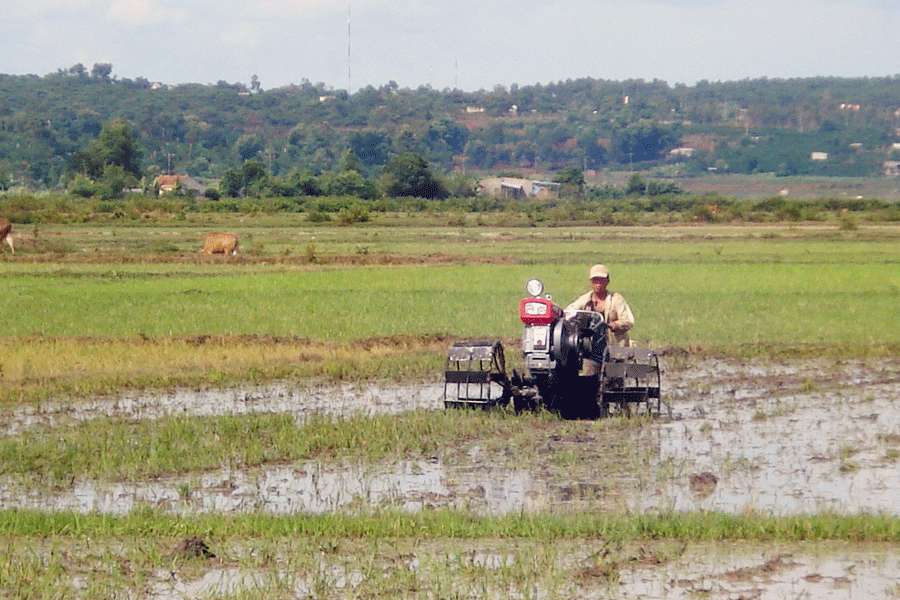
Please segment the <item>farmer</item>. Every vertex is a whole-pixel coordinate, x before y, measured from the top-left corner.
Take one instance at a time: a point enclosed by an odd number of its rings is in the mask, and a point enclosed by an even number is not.
[[[610,279],[609,269],[601,264],[594,264],[588,273],[592,289],[578,298],[565,308],[566,319],[572,319],[576,317],[576,311],[593,311],[602,314],[607,326],[607,340],[610,345],[628,347],[630,343],[628,332],[634,325],[634,316],[627,302],[620,293],[612,292],[607,289]],[[585,374],[595,374],[599,369],[599,365],[596,360],[585,359],[584,370]]]

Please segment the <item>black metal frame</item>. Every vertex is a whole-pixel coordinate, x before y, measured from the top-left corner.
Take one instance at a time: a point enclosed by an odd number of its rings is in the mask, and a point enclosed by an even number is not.
[[[463,342],[456,343],[450,348],[445,365],[444,403],[446,408],[457,407],[480,407],[487,408],[509,403],[510,397],[510,381],[506,373],[505,355],[500,341],[478,341],[469,343]],[[500,385],[503,391],[499,398],[491,397],[492,383]],[[456,388],[451,400],[448,396],[448,392],[452,392],[452,385]],[[477,394],[471,393],[473,387],[477,389]]]
[[[601,404],[601,413],[608,414],[610,406],[617,406],[628,411],[629,405],[645,403],[648,413],[659,413],[661,408],[661,377],[658,356],[652,350],[645,348],[608,346],[605,352],[599,375],[600,383],[597,401]]]
[[[652,350],[645,348],[606,346],[603,352],[599,373],[595,376],[577,376],[577,363],[569,367],[575,369],[572,381],[560,389],[550,378],[524,378],[514,370],[511,379],[507,373],[503,347],[500,341],[456,342],[448,352],[445,367],[444,408],[490,408],[508,405],[512,400],[517,410],[538,405],[534,401],[558,412],[566,418],[592,418],[608,416],[612,410],[619,410],[630,415],[633,407],[645,404],[647,413],[658,415],[661,410],[661,375],[658,356]],[[492,394],[498,386],[499,394]]]

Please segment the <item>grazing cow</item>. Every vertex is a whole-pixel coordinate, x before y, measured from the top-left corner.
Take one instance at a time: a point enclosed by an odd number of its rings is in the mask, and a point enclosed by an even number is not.
[[[8,246],[10,247],[12,254],[15,254],[15,250],[12,235],[12,224],[7,218],[0,218],[0,243],[5,240]]]
[[[238,251],[238,239],[236,235],[229,233],[214,233],[206,236],[203,251],[206,254],[215,254],[236,255]]]

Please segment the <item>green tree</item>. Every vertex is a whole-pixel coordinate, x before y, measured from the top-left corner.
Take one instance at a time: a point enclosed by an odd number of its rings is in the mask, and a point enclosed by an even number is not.
[[[119,166],[127,173],[139,179],[141,175],[141,164],[143,157],[143,151],[140,146],[137,136],[130,124],[122,119],[106,124],[100,134],[99,147],[100,156],[104,166],[111,165]]]
[[[265,196],[268,192],[269,177],[262,162],[255,160],[245,160],[241,167],[241,173],[243,184],[243,189],[245,194],[257,197]]]
[[[103,165],[101,161],[100,156],[86,149],[74,152],[67,160],[66,170],[69,175],[87,177],[93,179],[99,177],[102,173]]]
[[[446,198],[448,194],[445,188],[433,175],[426,160],[416,153],[407,152],[390,159],[385,166],[382,178],[385,192],[388,196],[419,197],[431,199],[438,198]]]
[[[73,195],[86,198],[93,197],[97,191],[95,186],[90,178],[83,174],[78,174],[71,181],[68,188],[68,192]]]
[[[92,68],[91,75],[93,78],[108,81],[112,72],[113,68],[112,64],[108,63],[95,63]]]
[[[265,151],[265,145],[260,138],[254,135],[245,134],[240,137],[236,144],[237,151],[242,161],[248,161],[253,159],[261,152]]]
[[[342,167],[342,171],[346,172],[349,171],[354,171],[358,173],[362,173],[362,168],[357,157],[359,156],[352,150],[347,150],[343,156]]]
[[[646,187],[646,195],[651,197],[669,194],[683,194],[685,191],[673,182],[666,182],[650,181]]]
[[[428,125],[425,137],[429,150],[438,153],[448,151],[452,154],[457,154],[462,152],[468,139],[468,130],[453,119],[445,117],[431,121]]]
[[[392,142],[390,136],[382,132],[368,131],[362,132],[355,132],[350,135],[348,141],[352,152],[359,161],[366,166],[383,165],[388,158],[390,148]]]
[[[659,124],[648,119],[643,119],[637,122],[632,123],[620,128],[614,133],[611,143],[611,152],[615,160],[622,164],[636,162],[658,160],[667,150],[676,146],[680,138],[680,134],[675,129]]]
[[[219,183],[219,191],[221,195],[234,198],[246,195],[261,196],[266,194],[268,190],[269,177],[263,164],[257,160],[247,160],[237,169],[226,169]]]
[[[224,171],[219,183],[219,193],[223,196],[234,198],[241,196],[244,187],[243,178],[239,169],[229,168]]]
[[[556,182],[566,185],[579,187],[585,184],[584,176],[582,170],[576,167],[572,166],[564,169],[558,172],[554,180]]]
[[[287,177],[287,185],[294,191],[294,195],[299,196],[320,196],[323,194],[322,185],[314,175],[308,171],[300,172],[295,170]]]
[[[559,171],[553,181],[561,184],[560,195],[571,196],[581,198],[585,182],[584,176],[582,170],[574,166],[570,166]]]
[[[337,196],[353,196],[363,199],[371,200],[377,197],[377,189],[374,183],[366,178],[357,171],[342,171],[344,172],[323,177],[325,190],[328,195]]]
[[[118,120],[105,124],[100,133],[99,139],[92,142],[86,147],[73,153],[67,161],[66,170],[70,176],[81,174],[95,181],[101,179],[104,175],[105,169],[109,166],[117,166],[136,180],[140,179],[142,175],[141,163],[143,156],[143,151],[139,143],[137,136],[129,123],[122,120]]]
[[[134,177],[127,173],[121,166],[109,164],[105,167],[103,177],[97,184],[97,190],[102,200],[109,200],[121,198],[125,188],[135,184]]]
[[[629,179],[626,186],[626,194],[633,195],[644,195],[647,188],[646,182],[639,174],[635,173]]]

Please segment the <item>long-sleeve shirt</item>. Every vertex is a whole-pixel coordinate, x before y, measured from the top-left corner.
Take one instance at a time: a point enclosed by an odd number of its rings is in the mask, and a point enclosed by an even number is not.
[[[634,325],[634,316],[628,304],[620,293],[613,292],[607,292],[606,307],[604,318],[607,325],[615,325],[617,330],[608,329],[608,343],[617,346],[629,346],[630,342],[628,332]],[[587,292],[566,307],[565,312],[567,316],[571,316],[576,310],[594,310],[592,299],[593,292]]]

